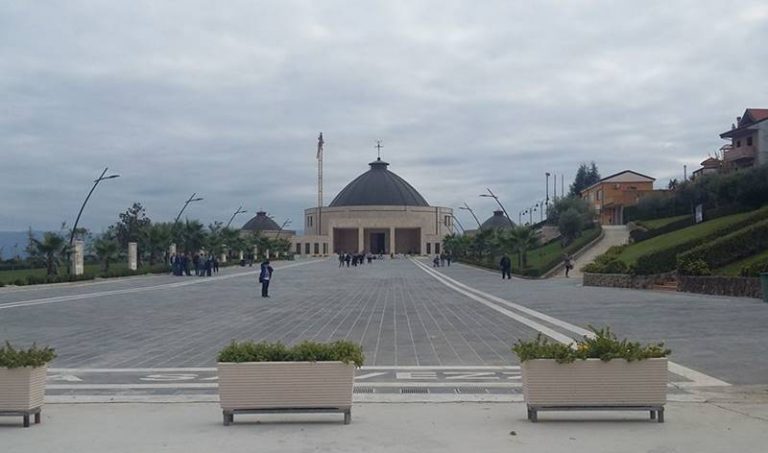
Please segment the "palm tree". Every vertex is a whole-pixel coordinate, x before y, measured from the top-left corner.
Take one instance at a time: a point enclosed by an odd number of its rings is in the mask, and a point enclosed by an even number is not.
[[[537,231],[531,227],[521,226],[515,226],[510,232],[510,240],[518,254],[521,272],[526,267],[527,263],[527,252],[539,245],[539,239]]]
[[[152,223],[147,230],[145,241],[145,248],[149,253],[149,264],[154,265],[159,258],[163,257],[167,250],[168,246],[172,239],[173,235],[173,224],[169,222],[165,223]]]
[[[44,233],[42,241],[35,238],[30,231],[29,238],[28,252],[34,257],[39,257],[44,259],[46,264],[47,275],[51,276],[57,274],[57,266],[62,255],[66,252],[68,245],[65,238],[57,233],[49,232]]]
[[[119,249],[119,243],[114,239],[106,237],[102,237],[94,242],[94,249],[97,255],[102,262],[102,269],[105,273],[109,271],[110,261],[116,257]]]

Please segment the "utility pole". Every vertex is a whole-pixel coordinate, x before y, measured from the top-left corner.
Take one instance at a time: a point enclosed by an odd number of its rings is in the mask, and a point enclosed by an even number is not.
[[[548,172],[545,173],[546,177],[546,201],[545,201],[547,208],[549,204],[549,181],[550,173]],[[556,197],[556,192],[555,195]]]
[[[321,213],[323,202],[323,151],[324,141],[322,132],[320,132],[318,139],[317,150],[318,172],[318,196],[317,233],[318,237],[321,233]]]

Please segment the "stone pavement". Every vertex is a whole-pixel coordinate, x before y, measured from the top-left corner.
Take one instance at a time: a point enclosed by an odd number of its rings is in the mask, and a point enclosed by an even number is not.
[[[765,434],[768,430],[768,404],[721,402],[717,403],[671,403],[666,408],[666,423],[651,422],[645,412],[542,413],[539,423],[527,422],[524,405],[517,403],[495,404],[464,403],[460,404],[357,404],[353,407],[351,425],[343,425],[339,414],[253,415],[236,416],[234,425],[226,427],[221,424],[221,413],[217,404],[57,404],[44,407],[42,424],[26,429],[20,427],[18,420],[0,418],[0,449],[5,453],[44,451],[48,453],[195,452],[244,451],[273,452],[433,452],[448,453],[520,451],[533,452],[603,453],[668,452],[720,453],[728,451],[742,453],[761,453],[765,451]]]
[[[697,394],[707,388],[768,384],[768,361],[764,360],[764,338],[768,337],[768,305],[756,300],[603,288],[582,287],[576,279],[502,281],[496,273],[462,265],[434,269],[424,261],[399,258],[340,270],[334,260],[305,260],[277,263],[271,299],[257,298],[256,268],[231,268],[214,278],[156,276],[37,288],[0,288],[0,339],[53,345],[59,354],[49,373],[48,401],[216,401],[216,352],[232,339],[278,340],[291,343],[305,339],[324,340],[346,338],[362,343],[367,366],[357,372],[355,401],[521,401],[518,362],[510,349],[518,338],[531,338],[540,332],[565,342],[582,335],[589,324],[612,326],[619,334],[645,341],[665,341],[673,350],[670,378],[670,397],[673,401],[700,400]]]

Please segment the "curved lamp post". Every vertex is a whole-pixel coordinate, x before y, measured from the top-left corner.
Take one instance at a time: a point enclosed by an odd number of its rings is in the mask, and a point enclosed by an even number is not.
[[[461,205],[458,209],[469,211],[472,216],[478,225],[478,229],[482,228],[481,227],[481,224],[478,219],[474,212],[465,201],[463,208]]]
[[[279,229],[278,232],[275,237],[275,240],[279,239],[279,237],[281,233],[286,226],[290,225],[291,221],[291,219],[286,219],[282,224]]]
[[[233,214],[229,220],[229,222],[227,223],[225,228],[229,228],[236,215],[247,212],[247,210],[242,210],[242,206],[240,206]]]
[[[506,210],[499,200],[497,196],[488,188],[487,187],[488,194],[481,194],[478,196],[483,197],[489,197],[494,199],[502,210],[507,218],[511,222],[512,222],[511,218],[508,214]]]
[[[174,224],[178,222],[182,214],[186,208],[191,202],[201,201],[204,199],[201,197],[195,198],[196,193],[193,193],[188,200],[187,200],[177,216],[174,222]]]
[[[82,214],[83,210],[92,194],[99,183],[104,180],[117,178],[121,175],[116,174],[107,176],[105,176],[108,170],[108,166],[96,180],[94,180],[94,184],[89,192],[82,205],[77,216],[71,232],[69,243],[69,254],[71,254],[71,251],[78,224]]]
[[[452,214],[451,213],[451,218],[455,221],[458,227],[461,228],[462,234],[464,234],[466,230],[465,229],[458,219]]]

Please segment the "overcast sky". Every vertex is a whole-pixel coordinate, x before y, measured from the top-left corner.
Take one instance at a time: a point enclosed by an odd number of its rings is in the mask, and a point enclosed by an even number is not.
[[[768,3],[764,1],[480,1],[165,1],[0,1],[0,230],[57,229],[63,220],[71,224],[93,181],[106,166],[122,176],[100,184],[85,211],[80,225],[99,233],[135,201],[143,204],[154,221],[171,221],[193,191],[205,199],[185,211],[190,219],[225,221],[241,205],[250,212],[234,222],[239,227],[260,207],[301,230],[303,209],[316,204],[316,137],[321,130],[325,137],[325,203],[376,159],[375,140],[383,140],[382,158],[391,163],[390,169],[414,185],[431,205],[455,207],[468,202],[484,220],[495,207],[492,199],[477,197],[490,186],[513,215],[544,197],[546,172],[564,174],[568,185],[580,161],[595,161],[603,176],[629,168],[657,178],[657,188],[665,187],[669,177],[682,177],[684,163],[690,172],[724,143],[719,137],[747,107],[768,107]],[[456,213],[467,229],[474,223],[464,210]]]

